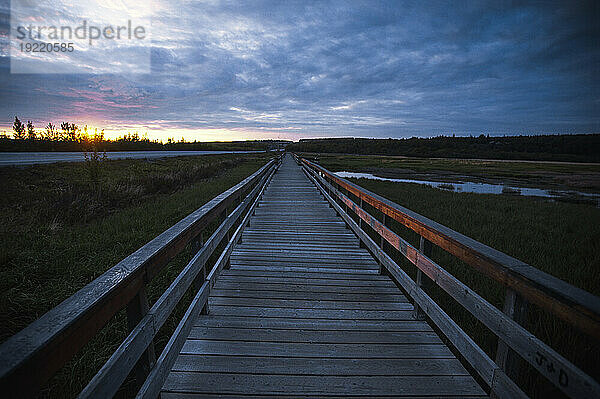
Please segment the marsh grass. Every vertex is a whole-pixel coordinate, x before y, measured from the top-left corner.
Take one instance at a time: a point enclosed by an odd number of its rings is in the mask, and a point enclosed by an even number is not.
[[[0,340],[4,341],[84,286],[112,266],[215,196],[236,184],[262,166],[269,156],[265,154],[246,155],[213,155],[198,157],[172,158],[154,161],[134,160],[108,161],[104,164],[98,190],[90,183],[84,164],[75,163],[0,169],[0,178],[4,189],[0,194],[2,245],[0,249],[0,264],[2,275],[0,282]],[[76,396],[127,335],[125,312],[119,312],[89,344],[51,380],[40,396],[56,398]],[[148,295],[151,304],[159,297],[193,255],[191,249],[187,248],[170,262],[149,285]],[[156,349],[159,354],[192,299],[192,292],[188,293],[156,337]],[[136,385],[132,379],[128,379],[117,397],[130,397],[134,394]],[[218,222],[214,222],[206,231],[205,238],[216,228]]]
[[[416,184],[387,182],[364,179],[350,179],[361,186],[431,219],[525,262],[543,271],[596,295],[600,295],[600,210],[594,206],[557,202],[535,198],[454,192],[450,192]],[[591,376],[600,376],[600,366],[597,360],[600,355],[599,343],[531,304],[527,325],[529,330]],[[502,309],[505,291],[500,285],[444,251],[434,246],[432,257],[436,262],[499,309]],[[431,285],[427,291],[436,301],[491,358],[495,358],[497,339],[492,333],[443,291]],[[518,382],[532,398],[545,398],[564,397],[560,392],[528,365],[522,362],[522,371]],[[394,221],[391,228],[418,249],[419,239],[417,234]],[[402,257],[397,251],[390,251],[394,258],[413,279],[416,275],[416,268]],[[380,217],[372,207],[364,206],[371,214]]]

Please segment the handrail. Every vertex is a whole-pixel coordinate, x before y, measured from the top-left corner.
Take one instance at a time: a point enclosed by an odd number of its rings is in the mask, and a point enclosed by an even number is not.
[[[225,219],[213,237],[220,239],[242,213],[242,206],[247,207],[249,200],[241,202],[242,195],[256,185],[250,195],[256,194],[257,190],[265,181],[268,174],[281,159],[277,158],[269,161],[257,171],[233,187],[222,193],[156,237],[44,315],[10,338],[0,346],[0,390],[9,397],[25,397],[35,395],[52,375],[68,361],[118,312],[127,305],[129,322],[132,330],[129,339],[135,332],[144,338],[143,343],[151,342],[147,335],[159,330],[149,320],[165,320],[174,305],[168,304],[149,312],[144,288],[159,271],[189,243],[195,241],[206,226],[222,214],[239,199],[241,203],[231,215]],[[219,239],[214,245],[205,246],[190,263],[197,266],[200,257],[205,261],[218,244]],[[191,269],[186,267],[183,273]]]
[[[414,212],[337,176],[326,169],[305,159],[300,159],[307,166],[322,173],[326,177],[363,201],[422,236],[427,240],[445,250],[500,283],[512,289],[524,298],[564,320],[596,339],[600,339],[600,298],[580,289],[508,255],[479,242]]]
[[[423,290],[419,281],[415,282],[383,251],[383,242],[378,246],[362,229],[363,222],[370,226],[374,231],[418,268],[419,274],[424,273],[501,339],[501,343],[511,348],[570,397],[594,397],[600,395],[600,385],[592,378],[579,369],[512,319],[511,315],[504,314],[429,258],[426,253],[423,236],[421,248],[417,250],[385,225],[385,216],[383,223],[372,216],[333,185],[337,184],[340,188],[353,188],[350,192],[358,197],[361,202],[370,196],[372,201],[381,197],[335,176],[325,169],[306,160],[299,159],[305,166],[305,171],[310,178],[332,204],[336,210],[387,270],[403,287],[413,299],[417,308],[422,309],[449,339],[498,397],[516,397],[522,394],[514,385],[507,375],[509,371],[501,358],[494,363]],[[409,211],[390,201],[386,200],[385,206]],[[347,210],[354,212],[359,218],[359,225],[347,214]],[[346,211],[333,199],[338,199],[344,206]],[[419,216],[423,222],[424,218],[412,212],[412,216]]]
[[[208,297],[215,284],[220,271],[229,263],[229,258],[233,250],[235,244],[241,239],[243,230],[247,225],[267,186],[274,173],[273,171],[267,178],[265,183],[256,187],[261,189],[242,221],[239,225],[210,272],[206,276],[201,288],[193,301],[158,359],[156,364],[136,396],[136,399],[148,398],[153,399],[157,397],[163,384],[175,361],[188,335],[195,317],[199,312],[199,310],[207,306]],[[255,196],[253,195],[247,197],[250,199]]]
[[[380,263],[397,281],[415,302],[415,306],[419,306],[426,310],[427,314],[434,323],[460,352],[476,371],[480,377],[490,388],[491,392],[500,398],[526,398],[526,396],[506,374],[503,370],[494,363],[487,355],[439,306],[433,299],[426,294],[424,290],[403,271],[382,248],[376,244],[373,240],[342,208],[332,197],[328,192],[331,188],[317,172],[313,175],[306,173],[309,177],[346,223],[357,235],[361,241],[374,255]]]
[[[265,175],[246,198],[240,203],[213,233],[187,265],[180,273],[143,318],[81,393],[78,398],[100,398],[111,397],[115,394],[122,383],[142,354],[150,344],[175,307],[198,276],[202,271],[202,278],[206,277],[205,265],[208,260],[227,233],[249,205],[270,175]],[[207,290],[205,299],[209,295]]]

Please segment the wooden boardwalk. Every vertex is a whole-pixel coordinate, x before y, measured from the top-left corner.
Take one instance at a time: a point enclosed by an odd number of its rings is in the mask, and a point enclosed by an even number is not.
[[[311,398],[334,397],[471,398],[528,399],[518,383],[535,376],[550,384],[548,397],[561,392],[571,399],[600,398],[600,383],[528,330],[528,312],[536,308],[567,324],[570,334],[577,331],[600,343],[600,298],[346,180],[307,159],[288,154],[271,158],[258,170],[196,209],[0,345],[0,390],[3,398],[33,398],[45,395],[50,379],[122,312],[126,313],[128,334],[78,395],[82,399],[119,397],[135,383],[136,399],[174,398]],[[434,246],[498,283],[506,292],[501,310],[431,258]],[[436,302],[429,289],[444,292],[498,339],[493,359]],[[148,286],[177,255],[181,255],[193,248],[191,259],[155,302],[148,300]],[[177,307],[182,305],[187,292],[194,295],[168,341],[158,354],[153,341]],[[418,248],[404,238],[395,228],[401,225],[419,235]],[[417,269],[414,279],[396,261],[399,255]],[[82,373],[70,375],[79,380]]]
[[[288,154],[272,179],[231,257],[231,268],[222,271],[209,297],[209,314],[198,316],[163,386],[161,398],[202,397],[338,397],[359,396],[382,397],[487,397],[482,389],[427,323],[413,319],[413,306],[391,280],[378,272],[379,266],[368,251],[359,247],[359,241]]]

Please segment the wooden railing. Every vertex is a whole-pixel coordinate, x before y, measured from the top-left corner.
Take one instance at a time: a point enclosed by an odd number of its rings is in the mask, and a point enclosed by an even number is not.
[[[381,265],[414,300],[416,318],[427,316],[439,329],[488,386],[493,397],[527,397],[509,377],[515,378],[515,352],[568,396],[574,398],[600,397],[600,386],[597,382],[519,324],[524,318],[528,303],[534,304],[569,323],[597,341],[600,337],[600,298],[566,283],[503,253],[463,235],[337,176],[320,166],[295,155],[297,162],[303,165],[306,173],[371,253],[378,259]],[[430,258],[432,243],[505,286],[506,291],[504,310],[500,311]],[[461,329],[423,289],[425,280],[434,282],[499,338],[495,362]],[[416,248],[389,228],[387,222],[390,218],[420,235],[420,246]],[[416,282],[388,255],[384,248],[385,243],[400,253],[417,268]],[[362,208],[365,203],[382,213],[382,222]],[[377,244],[363,228],[366,224],[381,238]],[[356,215],[358,223],[350,216],[349,211]]]
[[[169,370],[191,326],[191,320],[201,311],[207,312],[207,298],[220,270],[226,266],[234,244],[241,236],[241,232],[281,159],[277,157],[238,184],[213,199],[146,244],[4,343],[0,347],[0,392],[3,397],[30,397],[35,395],[53,375],[99,332],[110,319],[125,307],[130,333],[110,358],[79,395],[83,397],[105,398],[114,396],[130,372],[135,369],[136,380],[141,388],[137,397],[156,397]],[[184,248],[191,243],[197,252],[192,259],[155,303],[150,308],[146,295],[146,285]],[[190,286],[194,287],[195,297],[163,351],[157,359],[154,353],[153,339]],[[206,262],[226,236],[227,244],[211,271],[207,273]],[[204,244],[201,240],[202,233],[209,223],[219,218],[224,219]]]

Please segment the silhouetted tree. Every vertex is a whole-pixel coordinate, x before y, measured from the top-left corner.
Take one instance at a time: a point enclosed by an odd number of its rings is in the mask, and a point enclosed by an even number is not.
[[[28,121],[27,124],[27,139],[30,140],[34,140],[36,139],[36,135],[33,123],[31,122],[33,121]]]
[[[64,123],[61,123],[61,139],[66,141],[77,142],[79,138],[78,136],[79,128],[78,126],[73,123],[66,122],[62,122]]]
[[[57,130],[55,125],[51,123],[47,123],[49,124],[45,127],[45,134],[43,138],[50,141],[55,141],[59,140],[59,133]]]
[[[25,131],[25,126],[15,115],[15,120],[13,124],[13,131],[14,131],[13,135],[15,138],[20,140],[25,139],[26,136]]]

